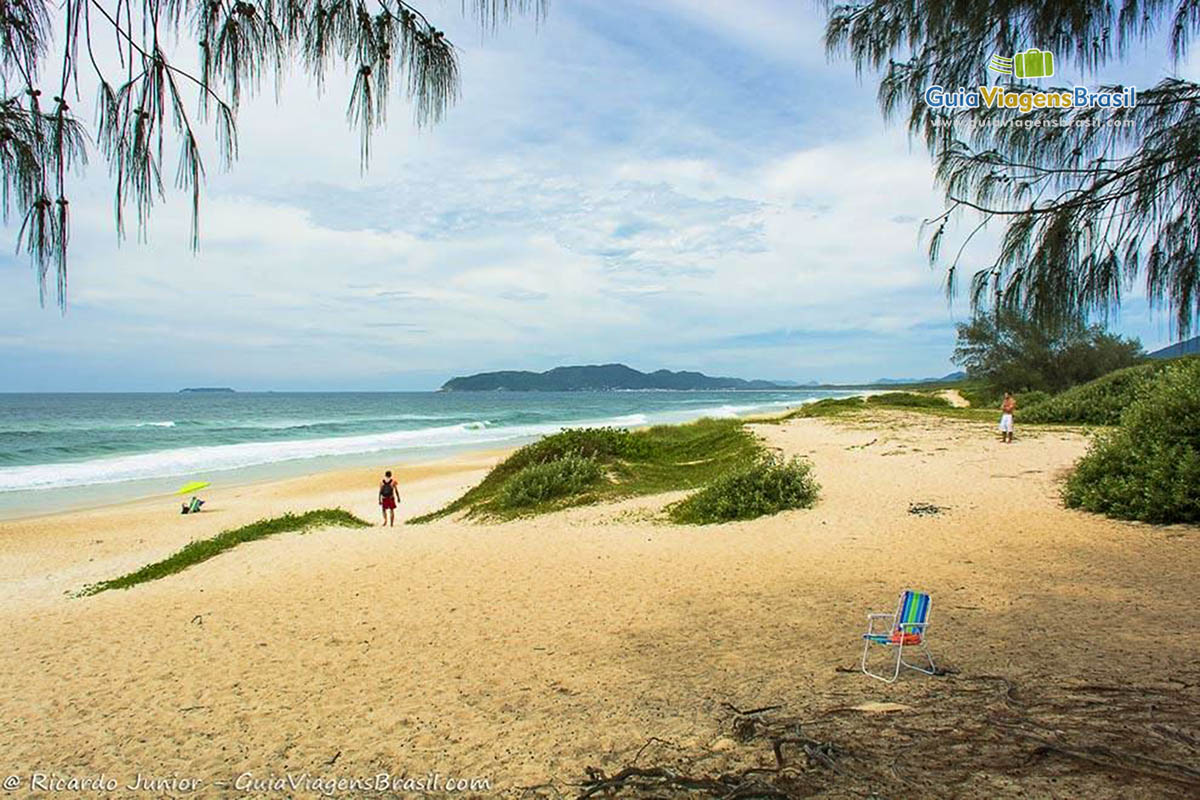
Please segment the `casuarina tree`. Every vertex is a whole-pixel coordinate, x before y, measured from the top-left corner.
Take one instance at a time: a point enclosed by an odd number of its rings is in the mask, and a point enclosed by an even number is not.
[[[1200,4],[1192,0],[1006,0],[984,3],[967,0],[871,0],[831,4],[825,39],[831,55],[846,56],[859,68],[881,71],[878,98],[885,116],[906,118],[910,131],[925,139],[948,203],[944,214],[930,221],[930,258],[947,270],[947,289],[953,293],[964,249],[986,224],[1002,229],[1000,245],[971,276],[971,296],[976,308],[1017,307],[1042,320],[1106,311],[1120,303],[1123,292],[1140,281],[1152,303],[1169,309],[1178,328],[1187,333],[1200,306],[1200,85],[1181,77],[1179,67],[1200,24]],[[926,91],[936,85],[948,91],[987,85],[993,58],[1002,66],[1035,47],[1054,56],[1034,72],[1061,74],[1067,66],[1086,78],[1131,53],[1156,53],[1163,47],[1166,76],[1150,87],[1138,87],[1134,106],[1113,108],[1083,106],[1034,109],[1024,115],[995,104],[936,109],[926,102]],[[1012,92],[1072,90],[1055,77],[1036,78],[1015,68],[1000,81]],[[942,260],[948,220],[966,213],[969,229]]]
[[[0,205],[5,221],[19,221],[18,247],[29,253],[44,297],[52,275],[57,303],[66,303],[71,185],[94,151],[106,162],[114,184],[117,231],[123,235],[130,213],[144,227],[153,205],[164,196],[169,179],[191,198],[193,246],[198,242],[200,194],[205,168],[200,141],[206,131],[214,137],[218,158],[227,165],[237,156],[236,113],[241,103],[268,82],[278,84],[286,68],[298,68],[319,86],[330,67],[344,67],[354,75],[347,110],[349,122],[361,132],[361,158],[368,158],[372,132],[383,123],[390,95],[401,94],[411,103],[418,125],[437,122],[457,96],[459,77],[455,47],[422,11],[399,0],[0,0]],[[544,14],[548,0],[463,0],[487,30],[495,27],[514,13]],[[94,121],[78,110],[95,103]]]

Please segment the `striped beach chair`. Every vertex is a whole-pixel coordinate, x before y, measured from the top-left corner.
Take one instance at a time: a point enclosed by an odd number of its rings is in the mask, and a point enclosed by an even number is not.
[[[870,676],[889,683],[895,682],[902,666],[930,675],[935,674],[936,668],[926,642],[931,600],[929,594],[906,589],[900,595],[896,611],[892,613],[868,613],[868,631],[863,634],[864,646],[862,660],[862,671]],[[873,672],[868,667],[868,659],[872,646],[888,647],[895,652],[895,662],[892,676]],[[928,669],[908,662],[902,658],[905,647],[919,647],[928,661]],[[888,620],[878,633],[875,629],[878,620]]]

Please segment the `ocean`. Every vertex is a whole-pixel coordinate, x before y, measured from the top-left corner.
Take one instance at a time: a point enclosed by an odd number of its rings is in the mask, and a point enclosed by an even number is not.
[[[565,427],[610,425],[627,427],[762,413],[845,392],[794,388],[790,390],[687,392],[451,393],[428,392],[377,393],[0,394],[0,515],[11,516],[163,494],[186,480],[207,480],[224,485],[298,475],[345,466],[423,461],[465,450],[515,446]]]

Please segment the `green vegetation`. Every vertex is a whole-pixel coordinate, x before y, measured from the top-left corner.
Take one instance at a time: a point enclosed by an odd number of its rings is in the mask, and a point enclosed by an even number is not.
[[[768,389],[781,387],[768,381],[706,376],[698,372],[659,370],[649,373],[644,373],[622,364],[562,366],[538,373],[527,371],[499,371],[452,378],[442,386],[442,391],[592,391],[661,389],[666,390]]]
[[[1132,402],[1121,418],[1121,427],[1101,437],[1078,463],[1064,490],[1066,505],[1121,518],[1160,523],[1200,522],[1200,358],[1171,364]]]
[[[931,394],[921,394],[909,392],[888,392],[869,396],[866,400],[866,404],[874,406],[921,408],[951,408],[951,403],[942,396]]]
[[[479,484],[442,509],[410,521],[419,524],[462,511],[473,517],[506,519],[605,500],[701,487],[728,472],[754,463],[761,455],[761,447],[740,421],[705,419],[686,425],[658,426],[633,432],[614,428],[568,429],[522,448],[492,470]]]
[[[595,458],[576,455],[568,455],[559,459],[543,463],[531,464],[518,471],[504,484],[497,499],[498,507],[507,510],[516,510],[535,507],[546,502],[571,495],[580,495],[597,485],[604,476],[603,468]]]
[[[214,557],[239,544],[287,532],[300,532],[319,527],[336,527],[355,528],[370,527],[369,523],[341,509],[320,509],[297,515],[289,513],[279,517],[261,520],[236,529],[224,531],[211,538],[193,541],[169,557],[117,578],[90,585],[81,590],[80,595],[91,595],[111,589],[123,589],[173,574]]]
[[[1054,396],[1049,393],[1042,391],[1035,390],[1027,392],[1018,393],[1014,396],[1018,404],[1018,408],[1030,408],[1044,403],[1048,401]]]
[[[978,316],[969,323],[958,325],[958,338],[953,361],[965,367],[972,385],[971,390],[980,405],[997,405],[1004,392],[1036,392],[1056,393],[1134,364],[1143,356],[1140,342],[1110,335],[1098,326],[1088,326],[1075,318],[1055,324],[1044,324],[1011,311]]]
[[[950,404],[946,399],[936,395],[910,392],[886,392],[865,398],[861,396],[853,396],[841,398],[826,398],[803,406],[775,420],[780,421],[799,418],[828,417],[863,410],[871,406],[881,407],[930,408],[950,408]]]
[[[949,413],[961,411],[967,412],[971,409],[955,409],[948,400],[935,394],[904,391],[875,394],[868,397],[854,396],[839,398],[827,398],[805,405],[771,421],[780,422],[800,418],[816,418],[831,417],[864,410],[870,408],[905,408],[919,410],[935,409]]]
[[[779,421],[798,418],[829,417],[860,410],[866,408],[865,400],[860,396],[852,396],[843,398],[826,398],[803,406],[779,418]]]
[[[816,502],[819,486],[811,475],[811,466],[806,462],[796,458],[786,461],[772,456],[724,475],[684,500],[671,506],[668,513],[673,522],[685,524],[707,524],[750,519],[777,513],[784,510],[810,507]]]
[[[1067,423],[1101,425],[1117,425],[1123,412],[1137,400],[1148,392],[1156,379],[1173,362],[1165,361],[1152,361],[1139,365],[1119,370],[1035,403],[1022,403],[1018,396],[1018,420],[1025,423]]]
[[[968,380],[956,387],[960,395],[974,408],[985,408],[998,407],[1001,395],[995,394],[991,387],[978,380]]]
[[[400,95],[410,101],[417,126],[438,122],[460,94],[460,50],[445,34],[444,7],[421,3],[421,11],[408,3],[199,3],[140,0],[65,5],[47,0],[3,2],[0,21],[0,218],[17,237],[16,248],[27,250],[44,299],[48,278],[65,312],[71,219],[66,205],[95,198],[81,179],[88,161],[103,160],[113,181],[116,232],[122,239],[128,219],[136,217],[140,234],[165,192],[170,161],[163,148],[178,150],[174,183],[192,202],[191,246],[199,247],[199,206],[205,171],[202,154],[214,146],[217,160],[229,166],[238,156],[237,120],[243,102],[259,96],[263,76],[303,76],[320,88],[330,68],[356,75],[347,85],[348,123],[360,133],[361,167],[368,167],[372,134],[386,123],[389,99]],[[475,15],[484,31],[492,30],[515,14],[545,15],[549,0],[463,0],[460,11]],[[307,102],[291,100],[293,107],[312,119]],[[47,75],[62,63],[61,74]]]
[[[924,139],[948,207],[921,225],[929,234],[929,263],[945,267],[948,293],[967,283],[973,308],[1022,307],[1040,320],[1119,307],[1128,287],[1144,286],[1150,306],[1170,309],[1181,332],[1191,329],[1200,296],[1200,192],[1195,191],[1200,155],[1195,132],[1200,129],[1200,83],[1182,67],[1200,30],[1200,10],[1194,0],[1098,2],[1092,0],[998,3],[835,0],[827,5],[826,52],[848,58],[860,74],[878,75],[878,102],[885,117],[906,122],[911,135]],[[1060,74],[1081,75],[1083,85],[1101,83],[1108,74],[1120,74],[1120,61],[1158,56],[1165,67],[1155,85],[1139,85],[1135,102],[1117,108],[1090,104],[1032,109],[1021,126],[996,125],[1012,115],[1001,103],[947,109],[926,101],[930,87],[975,87],[991,57],[1014,55],[1030,44],[1053,52]],[[985,245],[975,237],[986,228],[994,242]],[[1110,132],[1097,134],[1098,122]],[[967,275],[971,261],[979,268]]]

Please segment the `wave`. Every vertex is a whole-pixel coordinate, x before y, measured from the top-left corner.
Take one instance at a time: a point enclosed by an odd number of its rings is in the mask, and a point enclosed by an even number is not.
[[[330,419],[282,419],[266,420],[244,419],[220,419],[198,420],[188,419],[157,421],[106,421],[97,420],[36,422],[26,427],[0,427],[0,435],[24,435],[61,433],[106,435],[125,431],[149,428],[190,430],[203,429],[219,432],[238,431],[272,431],[305,430],[350,426],[379,425],[398,422],[443,422],[451,424],[471,415],[460,415],[403,413],[393,415],[334,418]]]
[[[710,406],[702,408],[691,408],[684,412],[677,412],[667,415],[666,419],[670,421],[679,421],[704,417],[715,418],[733,418],[747,415],[753,413],[785,408],[803,403],[796,399],[761,402],[753,404],[739,405],[724,404],[719,406]]]
[[[445,421],[462,419],[461,415],[447,415],[404,413],[392,415],[375,417],[368,416],[360,417],[348,417],[332,419],[286,419],[266,421],[243,420],[223,421],[219,423],[222,427],[233,429],[248,430],[260,429],[273,430],[307,429],[351,425],[363,425],[410,421],[427,422]]]
[[[0,492],[114,483],[136,480],[202,474],[326,456],[342,456],[378,452],[495,443],[557,432],[559,425],[520,426],[498,429],[470,428],[469,423],[418,430],[318,439],[230,444],[181,448],[83,461],[0,468]]]
[[[0,467],[0,492],[27,491],[173,477],[194,476],[290,461],[383,452],[486,445],[533,438],[557,432],[565,427],[636,427],[654,424],[683,422],[703,417],[732,417],[767,408],[797,404],[796,400],[743,405],[724,405],[706,408],[664,410],[650,414],[636,413],[599,419],[565,420],[503,425],[487,419],[419,429],[326,437],[193,446],[57,463]]]
[[[180,424],[175,421],[96,421],[89,420],[77,421],[70,420],[49,422],[44,420],[39,420],[20,427],[0,427],[0,436],[27,436],[53,434],[110,434],[145,428],[173,428]]]

